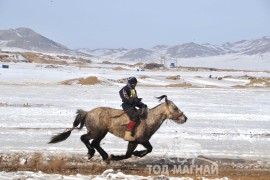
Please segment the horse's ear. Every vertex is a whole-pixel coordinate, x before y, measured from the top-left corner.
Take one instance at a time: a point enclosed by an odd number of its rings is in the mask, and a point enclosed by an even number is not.
[[[166,95],[165,100],[166,105],[170,104],[169,103],[169,100],[168,99]]]
[[[169,103],[169,99],[168,101],[167,95],[163,95],[159,97],[155,97],[159,100],[159,102],[163,99],[165,98],[165,102],[167,106]]]

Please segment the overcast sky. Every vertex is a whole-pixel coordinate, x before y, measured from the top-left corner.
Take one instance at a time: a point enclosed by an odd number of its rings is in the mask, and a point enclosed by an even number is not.
[[[228,42],[233,42],[245,39],[254,39],[270,35],[270,0],[94,0],[0,0],[0,29],[7,29],[21,27],[28,27],[45,36],[72,49],[79,48],[88,48],[92,49],[99,48],[149,48],[158,44],[173,45],[189,42],[201,43],[209,43],[219,45]]]

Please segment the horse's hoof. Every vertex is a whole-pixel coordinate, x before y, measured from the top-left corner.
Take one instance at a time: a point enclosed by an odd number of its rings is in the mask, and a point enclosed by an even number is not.
[[[110,158],[107,159],[103,161],[107,164],[110,164],[111,162]]]
[[[107,165],[110,164],[111,160],[111,159],[110,155],[108,158],[103,159],[103,161],[101,161],[102,166],[103,165]]]
[[[142,154],[138,151],[135,151],[132,153],[134,156],[141,157],[140,155]]]
[[[88,154],[88,160],[92,159],[93,155]]]
[[[110,155],[109,159],[111,160],[109,161],[117,161],[118,160],[116,156],[114,155]]]
[[[93,156],[88,156],[88,160],[92,159]]]
[[[114,160],[115,156],[114,155],[110,155],[108,159],[113,160]]]

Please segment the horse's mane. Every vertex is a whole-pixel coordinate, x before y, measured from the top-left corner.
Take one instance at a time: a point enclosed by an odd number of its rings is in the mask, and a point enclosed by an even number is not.
[[[169,100],[167,99],[167,95],[163,95],[159,97],[154,97],[159,100],[159,102],[163,99],[165,98],[165,101]],[[156,108],[163,104],[162,102],[161,104],[159,104],[156,106],[152,108],[151,109],[151,110]]]
[[[152,110],[162,105],[164,103],[161,103],[152,108],[149,110]]]
[[[159,102],[163,99],[165,98],[166,102],[167,100],[167,95],[163,95],[159,97],[154,97],[159,100]]]

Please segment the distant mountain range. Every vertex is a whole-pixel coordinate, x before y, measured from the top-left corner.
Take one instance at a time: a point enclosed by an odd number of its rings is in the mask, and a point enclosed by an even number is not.
[[[173,46],[163,45],[157,45],[152,48],[148,49],[141,48],[133,49],[128,50],[123,48],[115,49],[90,49],[84,48],[82,49],[72,50],[41,35],[28,28],[16,28],[18,29],[0,30],[0,49],[20,49],[30,51],[56,53],[77,55],[88,56],[109,60],[117,60],[126,61],[124,60],[133,61],[151,61],[155,59],[160,59],[161,56],[165,56],[168,58],[184,58],[205,57],[225,55],[231,54],[240,55],[254,55],[259,54],[270,53],[270,37],[263,37],[259,39],[251,40],[244,40],[232,43],[226,43],[222,45],[201,44],[197,44],[193,42]]]
[[[252,40],[244,40],[233,43],[226,43],[220,46],[216,45],[206,44],[198,44],[191,42],[173,46],[158,45],[150,49],[146,49],[140,48],[128,50],[126,49],[97,49],[93,50],[89,49],[78,49],[78,51],[90,54],[97,57],[101,57],[110,59],[121,60],[148,60],[150,61],[154,59],[160,59],[161,56],[165,56],[168,58],[186,58],[205,57],[225,55],[233,54],[236,55],[255,55],[259,54],[270,53],[270,37],[263,37],[263,38]]]

